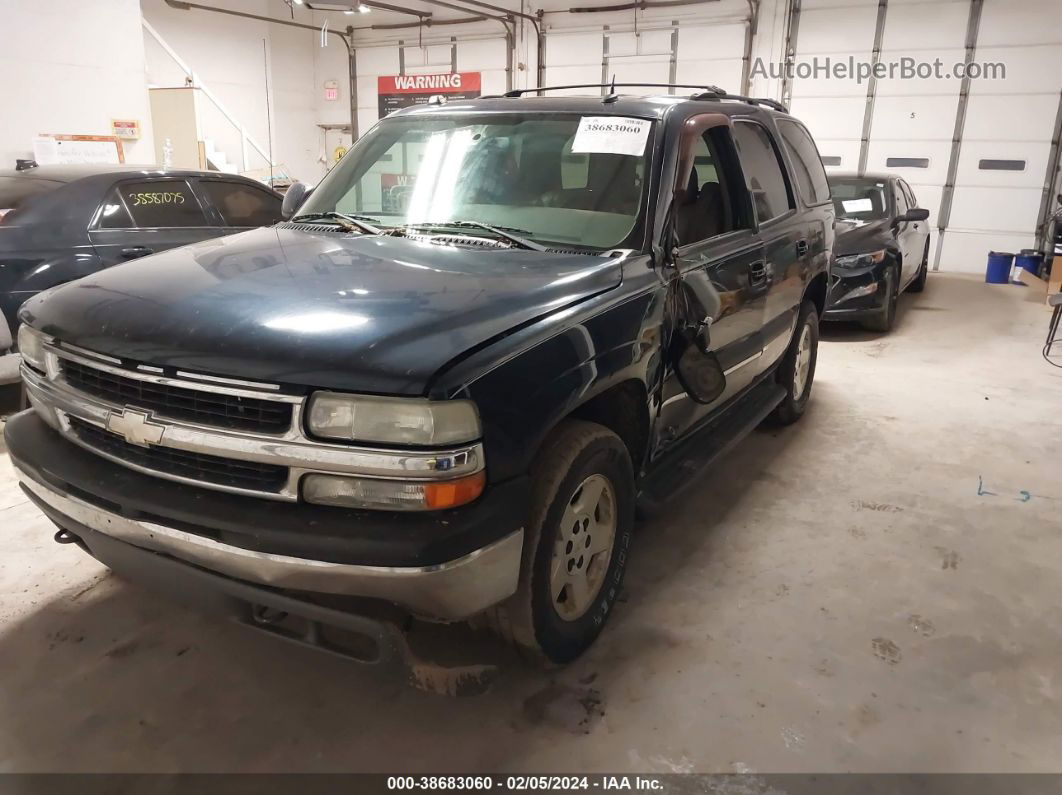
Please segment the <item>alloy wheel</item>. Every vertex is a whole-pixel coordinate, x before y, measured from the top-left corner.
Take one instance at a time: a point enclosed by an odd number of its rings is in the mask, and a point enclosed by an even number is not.
[[[582,481],[566,505],[555,544],[550,569],[550,593],[557,613],[563,620],[574,621],[584,616],[596,599],[609,568],[617,526],[617,503],[611,482],[604,475],[594,474]]]

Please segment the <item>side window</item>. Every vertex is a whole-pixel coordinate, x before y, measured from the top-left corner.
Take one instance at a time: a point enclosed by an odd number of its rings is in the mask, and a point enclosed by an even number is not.
[[[131,217],[116,189],[112,189],[99,210],[97,225],[99,229],[126,229],[134,227]]]
[[[236,227],[255,227],[271,225],[277,222],[280,218],[281,201],[272,195],[253,186],[232,182],[208,180],[201,180],[198,185],[210,198],[221,214],[226,225]]]
[[[781,163],[769,134],[763,126],[757,123],[740,121],[733,124],[734,138],[748,189],[752,196],[758,220],[762,224],[793,209]]]
[[[783,143],[790,158],[801,194],[810,205],[826,202],[830,197],[829,183],[816,146],[810,134],[803,125],[793,121],[783,119],[778,121],[778,127]]]
[[[676,209],[675,220],[679,246],[709,239],[741,228],[731,184],[726,181],[726,170],[721,166],[725,162],[720,153],[721,149],[730,139],[723,129],[709,129],[695,144],[694,159],[683,201]]]
[[[157,181],[131,182],[119,185],[117,189],[133,219],[135,226],[140,228],[163,227],[193,227],[210,226],[197,199],[186,182],[182,180],[159,180]]]

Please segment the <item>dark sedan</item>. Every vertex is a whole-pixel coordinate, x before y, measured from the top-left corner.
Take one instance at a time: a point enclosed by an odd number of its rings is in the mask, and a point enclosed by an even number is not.
[[[887,174],[848,175],[836,174],[829,177],[832,196],[836,211],[834,259],[828,308],[823,318],[827,320],[856,320],[873,331],[889,331],[893,325],[899,293],[904,291],[921,292],[924,288],[928,270],[929,239],[928,210],[918,207],[913,191],[903,178]]]
[[[4,355],[16,337],[16,311],[27,299],[41,291],[119,263],[183,245],[277,222],[280,218],[282,197],[262,184],[238,175],[206,171],[162,170],[149,167],[87,166],[43,166],[0,172],[0,310],[6,323],[0,323],[0,383],[17,379],[17,355]]]

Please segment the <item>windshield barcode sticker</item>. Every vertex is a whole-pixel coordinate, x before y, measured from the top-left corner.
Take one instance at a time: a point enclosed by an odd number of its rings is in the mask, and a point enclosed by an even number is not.
[[[572,147],[572,154],[589,153],[614,154],[639,156],[644,153],[651,123],[646,120],[621,117],[582,117]]]

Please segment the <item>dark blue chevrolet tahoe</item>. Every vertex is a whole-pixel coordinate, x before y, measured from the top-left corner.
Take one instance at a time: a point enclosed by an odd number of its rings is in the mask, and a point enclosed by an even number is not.
[[[286,222],[181,248],[91,275],[33,297],[20,311],[22,372],[32,408],[8,421],[5,438],[24,490],[59,528],[55,540],[77,545],[122,575],[208,605],[248,625],[369,662],[402,661],[406,632],[425,621],[487,625],[534,658],[555,664],[572,660],[593,643],[615,602],[629,557],[636,508],[651,512],[760,422],[793,423],[804,413],[811,391],[833,239],[834,210],[819,155],[807,130],[776,103],[680,85],[657,97],[617,94],[614,87],[592,87],[599,96],[509,95],[410,108],[380,121],[309,195],[301,185],[288,193]]]

